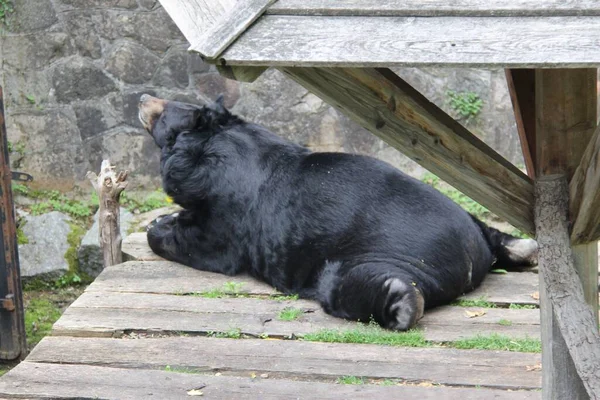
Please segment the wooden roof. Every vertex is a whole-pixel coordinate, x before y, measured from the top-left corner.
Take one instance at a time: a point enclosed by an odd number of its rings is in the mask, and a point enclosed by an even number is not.
[[[203,55],[206,59],[229,65],[282,66],[346,66],[350,67],[431,66],[506,67],[517,68],[572,67],[597,67],[600,63],[600,2],[593,0],[417,0],[250,0],[161,0],[162,4],[191,44],[191,49]]]

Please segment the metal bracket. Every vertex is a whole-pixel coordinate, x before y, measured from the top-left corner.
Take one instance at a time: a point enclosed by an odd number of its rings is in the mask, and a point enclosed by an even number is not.
[[[0,299],[0,309],[3,309],[7,311],[14,311],[15,309],[14,296],[13,294],[9,294],[5,297],[7,298]]]
[[[12,170],[11,175],[12,180],[20,181],[25,182],[29,182],[33,181],[33,176],[30,175],[26,173],[13,171]]]

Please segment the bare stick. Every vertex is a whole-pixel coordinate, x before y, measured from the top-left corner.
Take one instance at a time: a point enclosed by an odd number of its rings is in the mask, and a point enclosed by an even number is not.
[[[128,183],[126,179],[129,171],[121,171],[116,174],[108,159],[102,162],[99,176],[92,172],[88,172],[86,176],[90,181],[98,194],[99,202],[99,238],[103,256],[103,265],[105,267],[122,263],[122,255],[121,250],[122,238],[120,232],[120,206],[119,202],[121,193],[126,187]]]

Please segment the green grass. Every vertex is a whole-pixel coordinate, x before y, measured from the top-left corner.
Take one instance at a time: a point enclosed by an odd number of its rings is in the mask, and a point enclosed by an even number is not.
[[[10,368],[4,366],[0,366],[0,377],[7,373],[10,369]]]
[[[508,308],[511,309],[536,309],[539,308],[535,305],[514,304],[513,304],[510,304]]]
[[[481,297],[473,300],[467,299],[461,299],[454,301],[451,305],[463,307],[470,307],[493,308],[497,308],[497,305],[493,303],[488,301],[483,296]]]
[[[190,295],[198,297],[211,298],[238,297],[245,297],[248,295],[240,292],[242,288],[245,283],[241,282],[234,282],[230,281],[223,284],[222,288],[215,288],[207,291],[190,293]]]
[[[217,332],[211,331],[207,332],[207,336],[210,337],[221,338],[238,339],[242,338],[242,336],[241,329],[237,328],[233,328],[225,332]]]
[[[164,371],[169,372],[181,373],[192,374],[197,374],[203,372],[200,370],[195,368],[187,367],[172,367],[169,365],[164,366]]]
[[[46,299],[32,299],[27,305],[25,312],[25,325],[28,344],[31,347],[38,343],[42,338],[50,333],[52,326],[61,315],[61,310],[52,302]]]
[[[303,335],[303,340],[310,341],[323,342],[375,344],[410,347],[427,347],[432,345],[424,339],[423,331],[415,330],[411,330],[404,332],[397,332],[386,330],[372,324],[359,326],[358,328],[347,330],[337,330],[327,329]]]
[[[502,319],[498,321],[498,324],[504,326],[510,326],[512,325],[512,321],[504,319]]]
[[[529,338],[523,339],[516,339],[496,334],[493,334],[488,336],[477,336],[473,338],[459,340],[454,342],[448,343],[448,346],[459,349],[471,349],[496,350],[520,352],[537,353],[541,353],[541,341],[536,339]]]
[[[299,299],[298,293],[293,295],[274,295],[270,296],[271,299],[279,301],[295,301]]]
[[[287,307],[280,311],[278,315],[278,319],[284,321],[290,321],[295,320],[301,316],[305,312],[301,309],[300,309],[292,307]]]
[[[142,213],[165,207],[172,205],[172,203],[168,196],[161,190],[157,190],[143,196],[135,195],[128,192],[122,192],[120,202],[121,205],[132,212],[138,212]]]
[[[344,376],[337,379],[337,383],[339,384],[356,385],[361,385],[365,384],[365,382],[363,378],[354,376]]]

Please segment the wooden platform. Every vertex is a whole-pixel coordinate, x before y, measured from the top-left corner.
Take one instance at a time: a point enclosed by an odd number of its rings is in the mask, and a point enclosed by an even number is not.
[[[540,399],[540,354],[500,351],[455,349],[451,344],[461,339],[498,334],[516,339],[539,337],[539,313],[537,309],[503,309],[509,304],[536,305],[537,275],[532,272],[490,276],[479,290],[465,297],[471,299],[486,299],[500,308],[447,306],[431,311],[419,322],[427,347],[403,347],[368,344],[326,343],[302,340],[305,335],[330,330],[346,331],[367,328],[326,315],[316,303],[281,296],[270,287],[247,277],[232,277],[202,272],[160,259],[148,251],[143,234],[134,234],[126,242],[123,249],[131,261],[106,269],[68,309],[55,325],[51,336],[41,341],[26,360],[0,379],[0,398],[29,398],[174,399],[200,396],[211,399],[346,399],[402,398],[408,399]],[[280,312],[289,307],[303,310],[299,318],[289,321],[280,320]],[[365,383],[358,385],[340,384],[341,377],[355,377]]]

